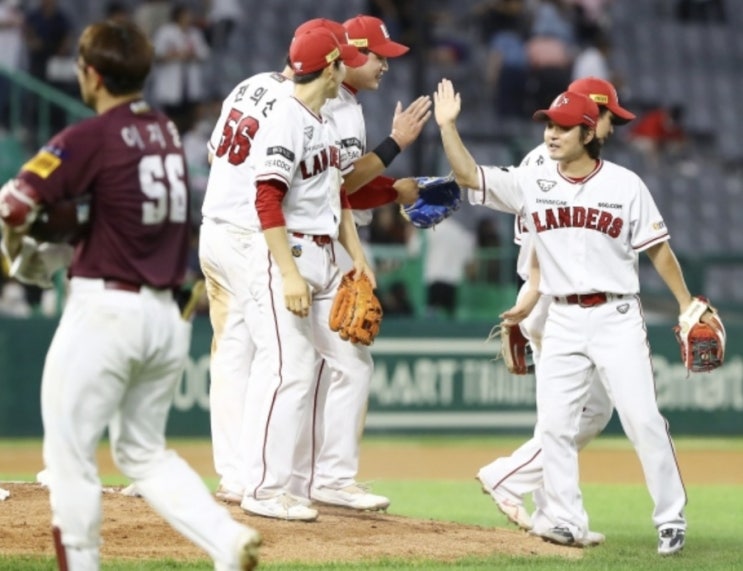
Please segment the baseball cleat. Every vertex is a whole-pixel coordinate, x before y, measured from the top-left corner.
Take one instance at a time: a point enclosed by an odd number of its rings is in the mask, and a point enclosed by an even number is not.
[[[258,566],[259,548],[262,542],[262,538],[258,532],[251,528],[247,528],[240,540],[238,552],[238,563],[240,571],[251,571]]]
[[[490,495],[497,507],[507,518],[511,522],[523,530],[528,531],[532,529],[532,519],[522,503],[509,498],[505,494],[496,492],[487,481],[481,470],[476,477],[481,484],[483,493]]]
[[[133,483],[126,487],[121,490],[120,493],[125,496],[132,497],[142,497],[136,487]]]
[[[390,500],[386,497],[369,493],[364,487],[357,484],[353,484],[343,488],[337,489],[323,486],[313,489],[311,493],[312,499],[322,503],[337,506],[346,507],[359,510],[386,510],[390,504]]]
[[[588,531],[585,537],[576,539],[573,533],[570,529],[564,526],[558,526],[542,532],[531,531],[530,534],[540,537],[544,540],[556,544],[575,547],[592,547],[605,543],[605,536],[601,533],[592,531]]]
[[[240,507],[247,513],[271,518],[288,520],[293,521],[313,521],[317,519],[319,513],[315,509],[305,506],[299,499],[288,493],[283,493],[270,498],[258,499],[250,497],[244,497],[241,502]]]
[[[231,504],[235,504],[239,505],[242,500],[242,494],[226,488],[220,485],[215,492],[215,497],[219,500],[225,503]]]
[[[683,549],[685,542],[685,530],[680,528],[667,528],[659,531],[658,552],[661,555],[669,555],[677,553]]]

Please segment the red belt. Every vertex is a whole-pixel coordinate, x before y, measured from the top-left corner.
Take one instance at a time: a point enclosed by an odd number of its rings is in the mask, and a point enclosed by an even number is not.
[[[322,246],[330,244],[332,242],[332,238],[327,235],[310,235],[296,232],[292,232],[292,236],[309,240],[315,242],[318,246]]]
[[[581,294],[573,294],[566,296],[557,296],[554,298],[556,302],[571,304],[577,304],[583,307],[592,307],[604,304],[611,299],[620,299],[624,297],[624,295],[618,294],[609,294],[605,292],[595,292],[597,293]]]
[[[105,279],[104,282],[104,288],[110,290],[117,290],[122,291],[133,292],[138,293],[142,286],[134,283],[117,280]]]

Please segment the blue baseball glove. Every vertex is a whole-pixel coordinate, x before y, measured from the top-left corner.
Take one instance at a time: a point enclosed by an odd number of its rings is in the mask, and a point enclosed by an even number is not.
[[[454,179],[453,174],[446,177],[415,177],[419,187],[419,198],[411,205],[400,205],[401,214],[417,228],[430,228],[447,218],[461,206],[461,189]]]

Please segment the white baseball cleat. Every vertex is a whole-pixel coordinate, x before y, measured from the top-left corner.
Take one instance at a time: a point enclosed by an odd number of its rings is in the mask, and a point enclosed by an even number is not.
[[[685,530],[680,528],[667,528],[659,531],[658,552],[661,555],[671,555],[679,552],[683,549],[685,542]]]
[[[588,531],[585,537],[576,539],[572,531],[567,526],[557,526],[544,531],[536,531],[532,530],[530,534],[540,537],[544,540],[556,544],[575,547],[592,547],[605,543],[605,536],[601,533],[592,531]]]
[[[507,518],[512,523],[516,525],[523,530],[530,531],[533,526],[531,517],[525,508],[522,502],[509,498],[507,494],[493,489],[493,486],[481,470],[476,477],[481,484],[483,493],[490,495],[497,507]],[[502,484],[497,488],[503,488]],[[515,496],[515,494],[510,495]]]
[[[231,504],[235,504],[239,505],[242,500],[243,494],[226,488],[224,486],[220,485],[215,492],[215,497],[219,500],[225,503]]]
[[[313,489],[311,492],[312,499],[322,503],[337,506],[346,507],[359,510],[386,510],[390,504],[390,500],[386,497],[370,493],[362,486],[358,484],[353,484],[339,489],[322,486]]]
[[[7,490],[3,488],[0,488],[0,501],[3,501],[9,498],[11,494],[10,491]]]
[[[283,493],[270,498],[258,499],[246,496],[242,500],[240,506],[245,512],[266,517],[295,521],[313,521],[317,519],[318,515],[317,510],[304,505],[299,499],[288,493]]]
[[[47,469],[44,469],[36,474],[36,482],[44,487],[49,487],[49,475]]]
[[[120,493],[125,496],[132,497],[142,497],[142,496],[137,489],[134,483],[132,483],[121,490]]]
[[[228,563],[220,562],[215,562],[215,571],[252,571],[257,568],[259,559],[259,548],[262,542],[262,539],[258,531],[244,525],[244,529],[241,531],[235,544],[233,560]]]

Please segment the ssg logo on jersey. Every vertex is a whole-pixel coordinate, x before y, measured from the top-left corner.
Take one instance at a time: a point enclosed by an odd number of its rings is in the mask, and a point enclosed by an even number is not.
[[[331,166],[340,169],[340,152],[338,147],[331,146],[322,150],[309,159],[305,160],[300,163],[300,171],[302,178],[306,180],[323,172]]]
[[[615,216],[609,212],[595,208],[577,207],[560,207],[532,213],[532,218],[538,233],[546,231],[564,228],[584,228],[600,232],[616,239],[620,234],[624,224],[623,219]]]
[[[539,187],[543,192],[547,192],[552,189],[557,185],[556,181],[547,180],[543,179],[539,179],[536,181]]]

